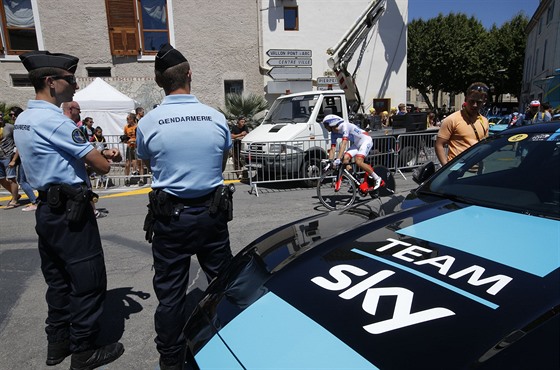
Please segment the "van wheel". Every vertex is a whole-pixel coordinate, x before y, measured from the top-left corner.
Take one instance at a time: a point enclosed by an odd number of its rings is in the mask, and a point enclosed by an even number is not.
[[[418,156],[417,149],[411,146],[407,146],[409,147],[405,147],[398,152],[398,161],[399,167],[412,167],[416,165],[417,163],[417,158]]]
[[[321,173],[321,167],[320,169],[321,162],[321,158],[312,158],[306,157],[303,163],[300,173],[304,186],[309,187],[316,187],[318,182],[318,178],[320,177]]]

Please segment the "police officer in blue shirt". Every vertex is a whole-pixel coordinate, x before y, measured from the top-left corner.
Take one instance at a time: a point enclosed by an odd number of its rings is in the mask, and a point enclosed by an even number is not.
[[[95,342],[99,329],[98,321],[101,315],[106,291],[106,273],[99,229],[90,203],[93,196],[84,164],[91,166],[98,173],[105,174],[111,169],[107,159],[121,161],[121,155],[117,149],[105,149],[99,153],[86,139],[83,134],[59,107],[64,102],[71,101],[78,86],[74,75],[79,59],[70,55],[42,51],[34,51],[19,56],[29,73],[29,78],[35,89],[36,99],[28,102],[27,109],[18,116],[14,129],[14,136],[28,180],[32,187],[38,190],[40,202],[36,214],[36,230],[39,239],[38,246],[41,259],[41,268],[48,287],[46,295],[48,310],[46,331],[48,343],[46,364],[50,366],[58,364],[71,354],[71,370],[92,369],[116,360],[124,351],[122,344],[117,342],[96,349]]]
[[[201,103],[191,93],[191,71],[187,58],[167,43],[158,52],[155,62],[155,78],[157,85],[163,88],[166,96],[161,104],[143,117],[137,128],[137,151],[138,157],[149,162],[153,175],[152,191],[149,197],[149,212],[145,225],[149,241],[153,230],[152,247],[155,273],[153,284],[159,303],[155,315],[156,343],[160,356],[160,369],[182,369],[185,338],[182,331],[187,319],[186,304],[186,294],[189,277],[190,257],[195,254],[208,279],[214,278],[231,258],[231,253],[227,223],[231,215],[231,190],[223,186],[222,165],[232,144],[230,133],[224,115],[216,110]]]

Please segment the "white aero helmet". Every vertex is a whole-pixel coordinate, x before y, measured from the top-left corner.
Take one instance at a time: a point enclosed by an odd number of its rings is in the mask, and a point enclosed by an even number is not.
[[[338,116],[333,114],[328,114],[330,115],[325,116],[322,122],[324,126],[334,127],[338,126],[344,122],[344,119]]]

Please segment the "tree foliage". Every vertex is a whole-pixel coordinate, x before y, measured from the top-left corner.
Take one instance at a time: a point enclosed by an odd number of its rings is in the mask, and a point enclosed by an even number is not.
[[[481,81],[493,86],[498,94],[507,93],[520,94],[526,37],[524,33],[528,20],[523,14],[519,14],[499,28],[494,26],[488,32],[476,18],[452,13],[445,16],[441,14],[429,20],[414,20],[408,24],[408,86],[419,90],[430,108],[439,106],[436,97],[440,91],[456,94],[464,91],[472,82]],[[434,100],[429,99],[428,92],[433,94]]]
[[[228,93],[225,98],[225,107],[222,111],[221,107],[218,110],[225,115],[226,119],[231,120],[237,120],[238,117],[243,116],[246,118],[247,125],[251,127],[255,126],[254,118],[257,114],[267,109],[268,109],[268,103],[263,96],[252,93],[245,95],[234,93]]]

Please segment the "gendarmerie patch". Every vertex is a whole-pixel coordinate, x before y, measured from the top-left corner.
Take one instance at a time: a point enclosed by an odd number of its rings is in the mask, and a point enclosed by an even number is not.
[[[73,141],[80,144],[85,143],[87,142],[86,138],[82,131],[77,128],[72,131],[72,137]]]

